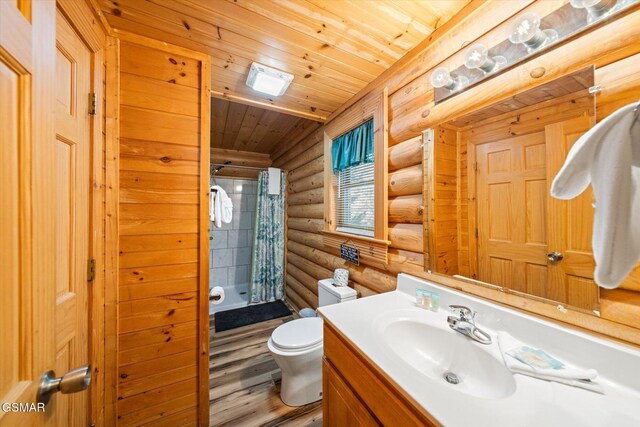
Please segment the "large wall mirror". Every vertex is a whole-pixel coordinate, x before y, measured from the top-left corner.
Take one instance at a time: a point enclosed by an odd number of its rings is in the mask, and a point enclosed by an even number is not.
[[[594,68],[590,67],[520,94],[497,104],[487,106],[426,131],[423,136],[425,153],[424,170],[426,181],[424,197],[428,208],[425,237],[429,271],[448,275],[588,312],[597,312],[599,308],[599,290],[593,279],[594,262],[591,250],[591,234],[594,211],[591,189],[569,202],[551,198],[549,190],[554,177],[561,167],[572,144],[595,123],[595,98],[590,89],[594,84]]]

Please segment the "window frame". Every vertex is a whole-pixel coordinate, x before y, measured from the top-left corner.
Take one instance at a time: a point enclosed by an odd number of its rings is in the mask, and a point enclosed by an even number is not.
[[[335,242],[351,240],[362,250],[367,249],[365,245],[374,245],[380,248],[384,247],[384,262],[386,263],[387,246],[391,243],[387,240],[388,227],[388,91],[386,86],[383,90],[369,95],[350,107],[324,126],[324,223],[323,234],[334,238],[325,240],[325,245],[332,246],[340,246]],[[335,188],[333,179],[332,158],[331,148],[334,139],[365,123],[373,118],[374,138],[374,230],[373,237],[337,231],[336,226]]]
[[[373,216],[373,220],[375,221],[375,165],[372,161],[371,163],[364,163],[357,165],[351,166],[341,171],[333,173],[333,179],[332,184],[335,188],[336,184],[338,190],[334,191],[334,200],[336,204],[336,231],[361,236],[370,237],[374,237],[375,222],[371,222],[371,229],[362,227],[361,229],[353,224],[339,223],[340,211],[344,212],[347,210],[352,211],[353,202],[347,200],[347,208],[340,208],[340,199],[339,194],[342,192],[349,192],[341,187],[345,184],[341,179],[340,175],[352,168],[367,168],[366,174],[372,178],[365,181],[361,181],[355,184],[351,181],[350,189],[354,189],[365,185],[371,187],[371,191]],[[352,176],[353,171],[349,174]]]

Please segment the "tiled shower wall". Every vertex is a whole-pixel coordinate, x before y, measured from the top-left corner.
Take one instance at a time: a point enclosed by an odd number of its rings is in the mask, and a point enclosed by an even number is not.
[[[233,202],[233,213],[232,222],[228,224],[223,223],[221,228],[216,228],[212,222],[211,227],[211,244],[210,287],[221,286],[225,288],[226,298],[219,308],[223,309],[227,306],[237,307],[246,304],[251,261],[252,251],[257,182],[252,180],[216,178],[216,183],[224,189]],[[210,185],[215,185],[212,180]]]

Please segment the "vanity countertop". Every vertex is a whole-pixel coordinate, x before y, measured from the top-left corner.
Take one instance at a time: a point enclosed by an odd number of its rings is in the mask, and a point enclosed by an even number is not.
[[[640,426],[640,350],[573,330],[401,273],[396,291],[320,308],[319,313],[411,397],[442,424],[448,426],[572,426]],[[597,382],[604,387],[604,395],[569,386],[505,372],[496,334],[502,329],[526,344],[543,349],[558,358],[575,366],[598,369]],[[464,305],[478,311],[477,325],[492,336],[492,344],[486,345],[475,342],[448,328],[447,321],[449,303]],[[418,286],[440,294],[441,307],[438,313],[415,307],[415,290]],[[452,385],[442,378],[446,371],[460,373],[460,382]],[[424,330],[424,342],[420,334]]]

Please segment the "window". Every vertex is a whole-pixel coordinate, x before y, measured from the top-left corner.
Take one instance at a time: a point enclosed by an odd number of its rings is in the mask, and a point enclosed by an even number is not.
[[[387,174],[388,156],[387,89],[372,93],[363,98],[326,124],[324,130],[324,211],[323,242],[326,247],[339,251],[345,244],[360,250],[360,261],[374,265],[383,265],[387,263],[388,242],[388,208],[387,203],[388,179]]]
[[[349,167],[334,174],[336,217],[336,231],[373,237],[375,224],[374,219],[375,212],[374,201],[374,171],[373,154],[372,152],[368,163]]]

